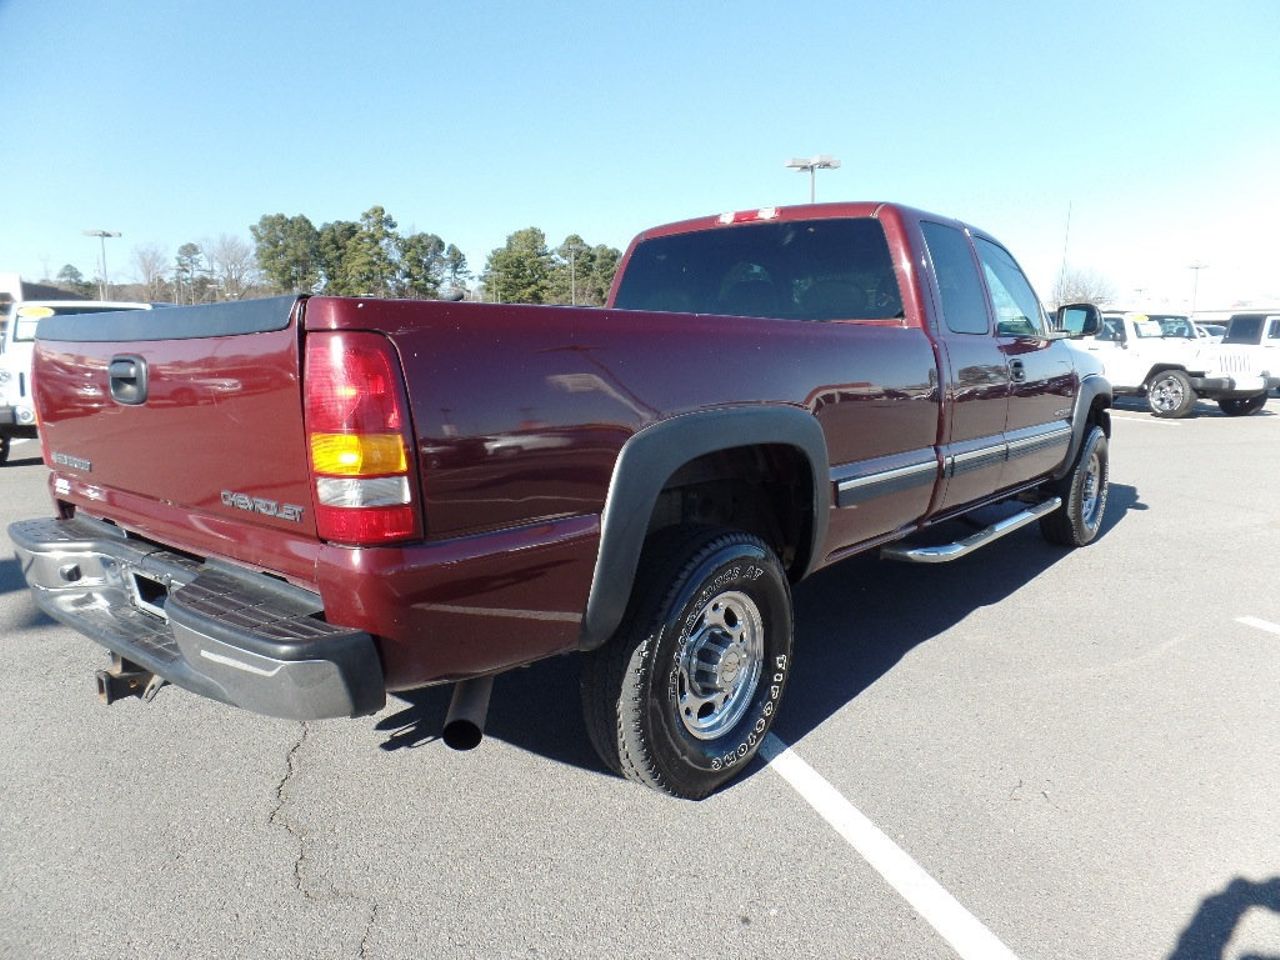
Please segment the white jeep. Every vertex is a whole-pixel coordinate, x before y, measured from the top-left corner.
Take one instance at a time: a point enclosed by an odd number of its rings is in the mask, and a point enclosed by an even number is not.
[[[1106,376],[1117,395],[1145,396],[1149,408],[1156,417],[1177,418],[1189,415],[1199,397],[1214,400],[1229,417],[1251,414],[1265,407],[1268,391],[1280,385],[1280,354],[1246,346],[1208,343],[1198,335],[1187,315],[1128,312],[1104,312],[1098,334],[1081,342],[1082,346],[1103,362]]]

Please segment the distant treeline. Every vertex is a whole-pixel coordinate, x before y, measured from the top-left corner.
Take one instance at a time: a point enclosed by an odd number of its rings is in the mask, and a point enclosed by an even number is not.
[[[355,221],[333,221],[317,228],[306,215],[267,214],[250,228],[253,246],[234,236],[181,244],[172,260],[156,245],[134,247],[132,259],[136,284],[110,286],[112,299],[125,299],[197,303],[283,293],[315,293],[402,298],[433,298],[458,290],[473,298],[497,302],[598,305],[604,302],[620,257],[620,250],[604,245],[590,245],[574,233],[552,250],[542,230],[532,227],[516,231],[488,256],[484,270],[477,276],[458,247],[429,232],[402,233],[384,207],[374,205]],[[62,287],[87,296],[95,295],[96,285],[68,263],[55,278]]]

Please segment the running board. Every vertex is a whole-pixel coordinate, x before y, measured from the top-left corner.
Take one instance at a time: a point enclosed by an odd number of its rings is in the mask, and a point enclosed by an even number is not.
[[[1062,505],[1061,497],[1054,497],[1049,500],[1031,507],[981,530],[963,539],[944,545],[914,547],[897,544],[881,548],[880,555],[882,559],[919,563],[946,563],[965,556],[1053,512]]]

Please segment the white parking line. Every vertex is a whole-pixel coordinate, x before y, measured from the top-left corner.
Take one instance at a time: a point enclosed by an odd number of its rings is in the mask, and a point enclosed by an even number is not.
[[[771,732],[763,741],[760,751],[768,766],[789,783],[803,799],[859,853],[947,942],[963,960],[1018,960],[1015,956],[995,935],[967,910],[917,863],[788,746]]]
[[[1273,623],[1262,619],[1250,616],[1236,617],[1236,622],[1273,634],[1280,635],[1280,624]]]
[[[1122,420],[1128,422],[1135,422],[1172,427],[1182,426],[1181,423],[1169,420],[1157,418],[1147,415],[1139,415],[1127,416],[1123,415],[1124,411],[1119,411],[1112,409],[1112,420]]]

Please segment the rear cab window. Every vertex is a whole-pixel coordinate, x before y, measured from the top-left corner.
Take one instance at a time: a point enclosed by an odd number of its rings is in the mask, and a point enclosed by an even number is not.
[[[626,266],[613,306],[623,309],[694,313],[816,321],[892,319],[903,316],[902,298],[882,224],[871,218],[846,218],[764,223],[690,232],[645,240],[635,247]]]

